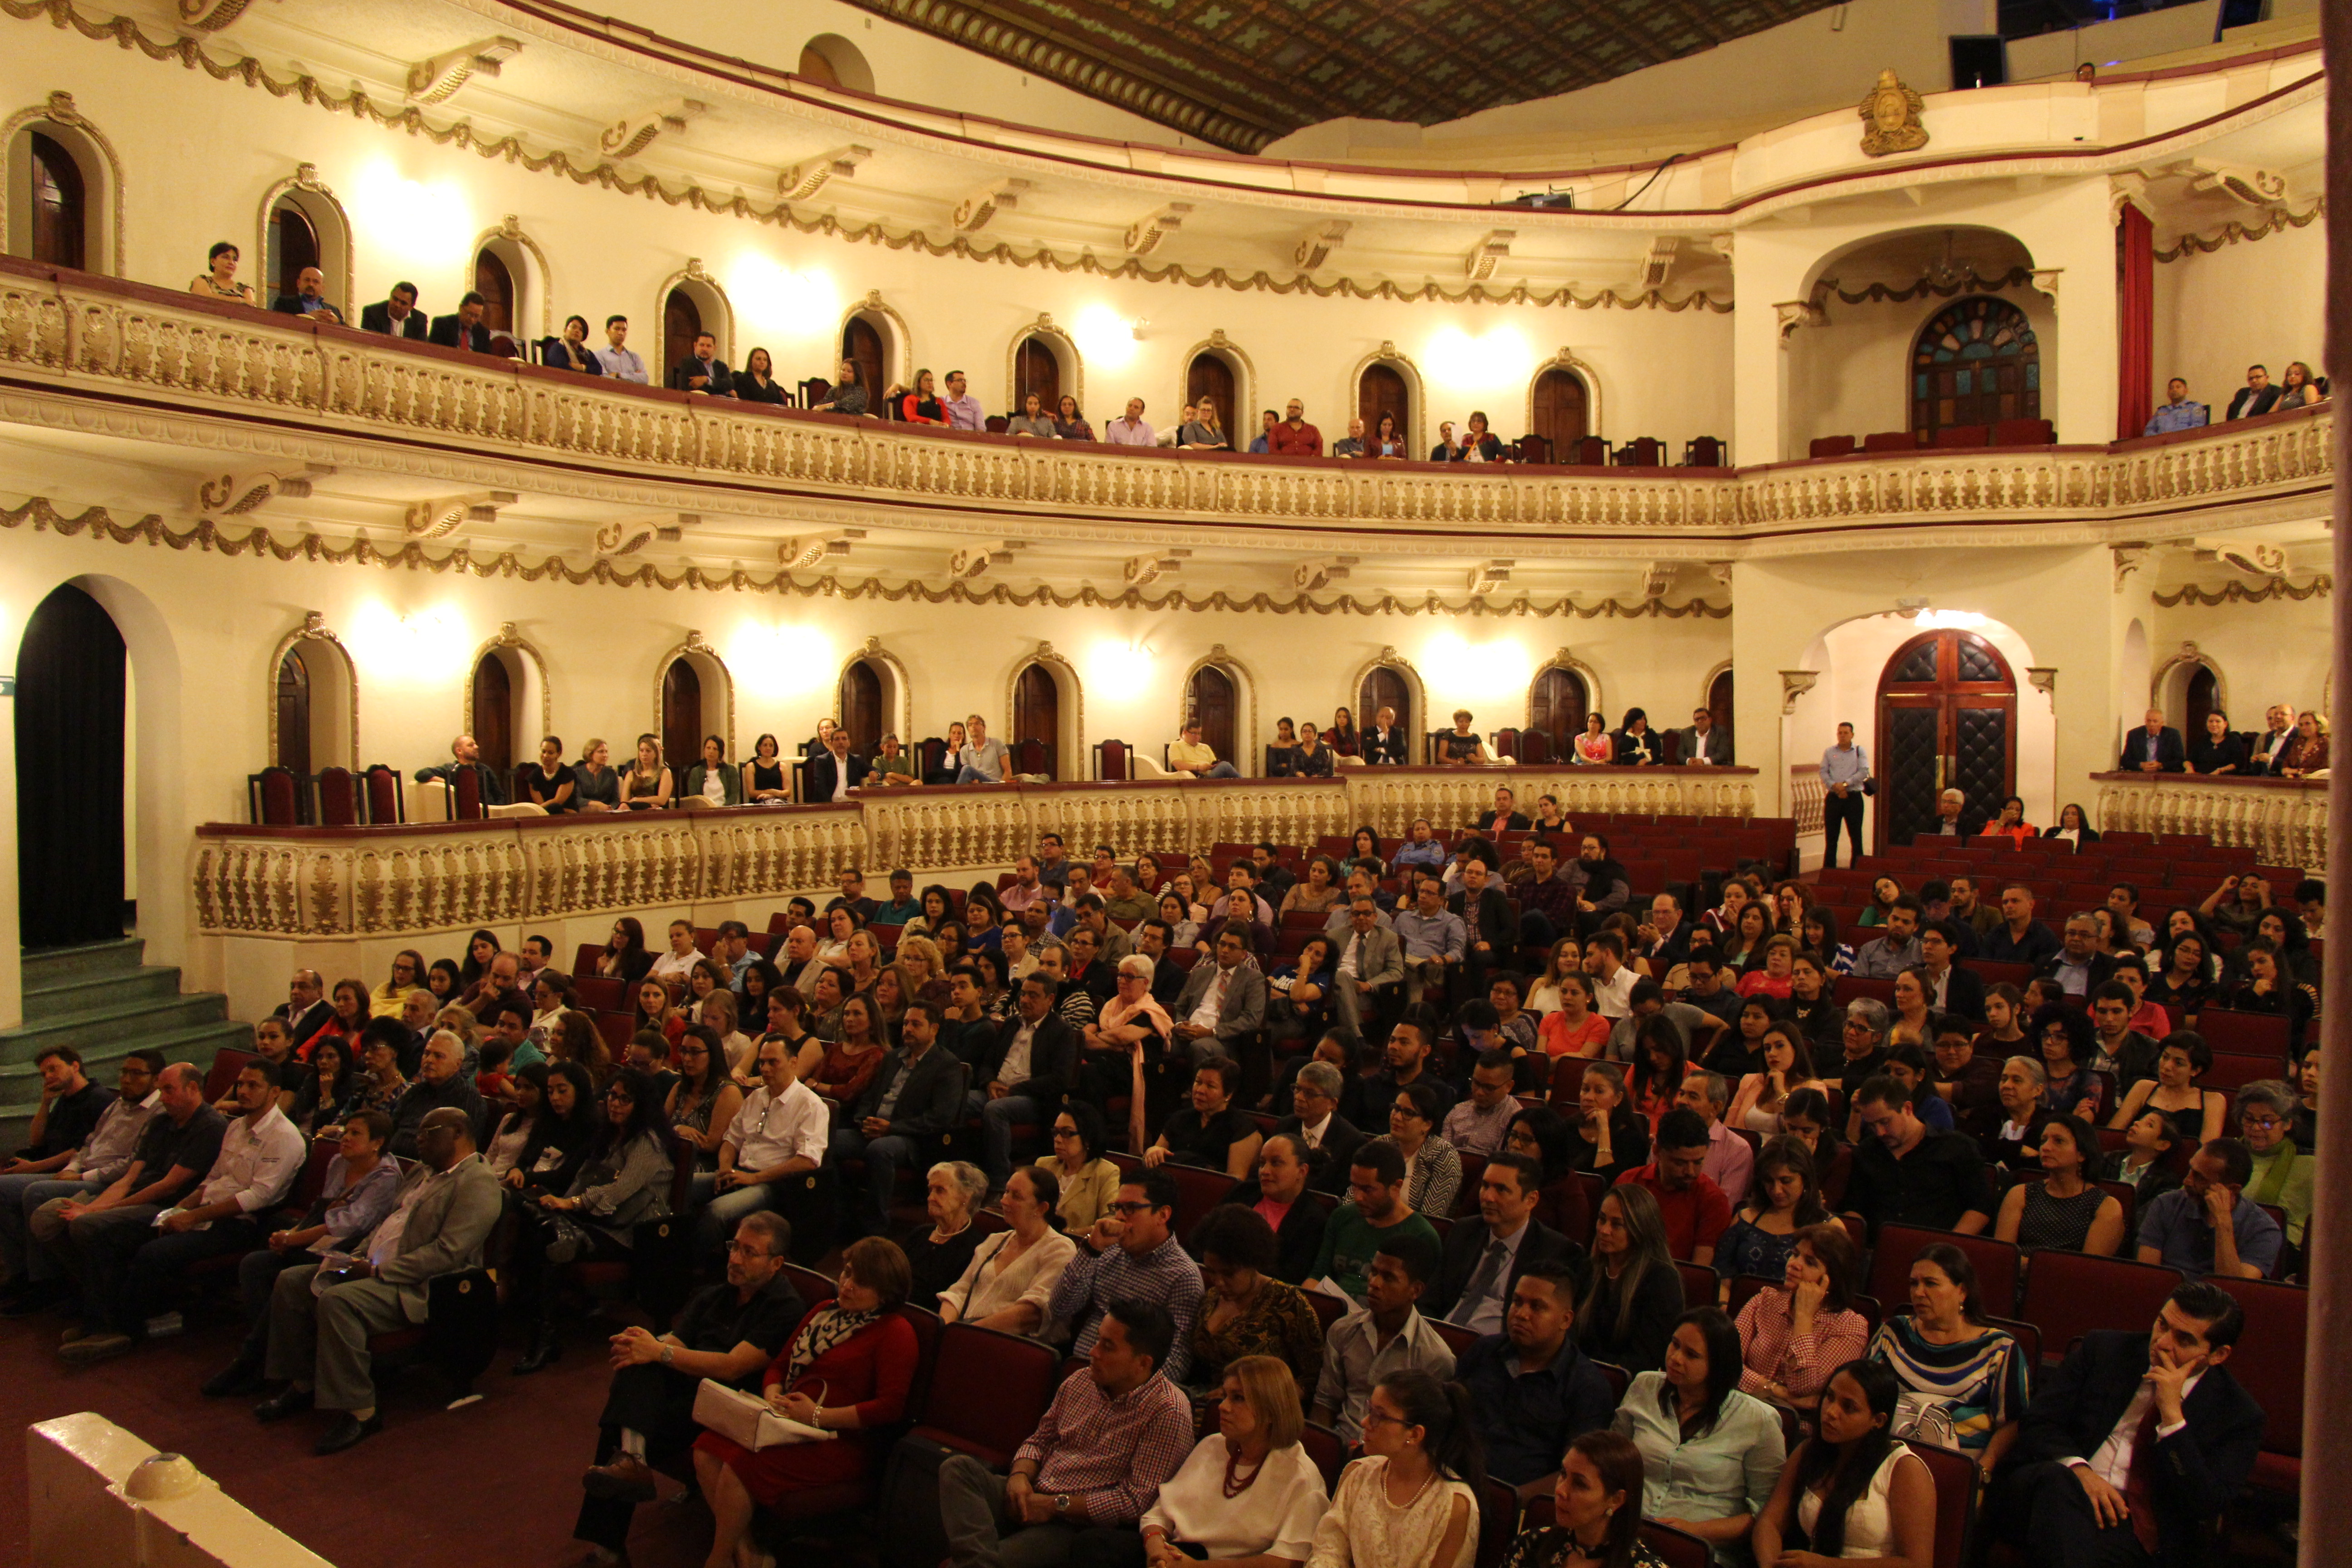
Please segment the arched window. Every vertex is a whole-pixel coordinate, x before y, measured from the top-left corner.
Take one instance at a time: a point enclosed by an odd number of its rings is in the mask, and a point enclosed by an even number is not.
[[[1548,442],[1556,458],[1562,451],[1590,434],[1590,400],[1582,379],[1571,371],[1555,368],[1544,371],[1536,383],[1532,401],[1532,432]]]
[[[356,754],[352,729],[355,709],[354,674],[350,659],[331,635],[299,636],[287,644],[271,676],[271,761],[302,777],[331,767],[356,768]]]
[[[479,748],[480,763],[503,777],[509,775],[517,760],[516,679],[507,656],[495,649],[483,654],[472,673],[472,731]]]
[[[886,347],[879,331],[869,321],[855,316],[845,324],[841,347],[841,359],[856,363],[860,385],[866,390],[869,409],[879,414],[883,393],[888,384]]]
[[[1211,748],[1219,761],[1238,763],[1236,729],[1238,708],[1237,688],[1231,675],[1214,664],[1204,664],[1192,674],[1186,693],[1185,721],[1201,724],[1203,742]]]
[[[1012,748],[1017,771],[1040,772],[1057,780],[1062,735],[1061,696],[1055,672],[1041,662],[1032,662],[1021,670],[1014,683]],[[1037,742],[1043,750],[1041,766],[1033,768],[1023,765],[1024,750],[1030,742]]]
[[[111,224],[119,200],[119,168],[110,147],[77,112],[68,116],[28,119],[7,142],[7,252],[38,264],[104,273],[120,271]],[[58,112],[66,94],[52,94],[51,110]]]
[[[1910,390],[1911,428],[1931,435],[1947,428],[2041,416],[2041,386],[2038,342],[2026,316],[2018,307],[1988,295],[1960,299],[1936,314],[1920,333],[1914,349]]]
[[[887,710],[885,698],[886,683],[871,661],[858,658],[845,668],[838,694],[839,725],[849,731],[851,751],[866,757],[876,754],[881,736],[887,727]]]
[[[1409,385],[1403,374],[1391,365],[1376,362],[1366,366],[1360,376],[1357,414],[1364,420],[1367,431],[1377,431],[1381,414],[1393,415],[1400,431],[1406,432],[1409,439],[1412,426]]]
[[[811,81],[867,94],[875,92],[875,80],[870,65],[857,47],[838,34],[826,33],[813,37],[802,49],[796,74]]]
[[[709,731],[704,721],[704,697],[698,670],[688,658],[681,656],[673,659],[664,671],[661,691],[661,741],[665,763],[680,772],[700,754],[701,738]]]
[[[1042,335],[1033,333],[1023,339],[1015,350],[1013,364],[1013,407],[1017,410],[1025,406],[1024,398],[1033,392],[1039,396],[1044,412],[1049,416],[1054,416],[1064,390],[1061,362],[1053,343]]]
[[[80,269],[86,266],[88,217],[85,180],[77,160],[59,142],[37,131],[27,132],[31,184],[31,258],[38,263]]]
[[[485,302],[483,324],[493,332],[515,333],[518,297],[514,278],[506,262],[486,247],[476,256],[473,289],[483,296]]]
[[[317,227],[309,214],[290,201],[281,201],[271,212],[264,274],[266,288],[261,291],[265,301],[299,293],[299,275],[306,268],[322,265],[320,242]]]
[[[1409,737],[1416,733],[1415,725],[1419,717],[1412,703],[1410,687],[1402,672],[1389,665],[1376,665],[1366,672],[1359,692],[1356,713],[1360,728],[1375,721],[1382,708],[1394,710],[1396,725]]]

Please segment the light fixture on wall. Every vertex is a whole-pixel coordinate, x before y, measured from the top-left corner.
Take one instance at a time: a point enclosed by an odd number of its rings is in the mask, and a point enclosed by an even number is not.
[[[462,619],[446,606],[402,613],[384,604],[363,605],[354,616],[352,630],[342,640],[356,662],[372,679],[415,682],[433,680],[462,672],[471,644]]]
[[[1088,679],[1095,689],[1108,700],[1118,700],[1136,697],[1147,689],[1156,663],[1145,639],[1130,643],[1107,640],[1095,646],[1088,658]]]

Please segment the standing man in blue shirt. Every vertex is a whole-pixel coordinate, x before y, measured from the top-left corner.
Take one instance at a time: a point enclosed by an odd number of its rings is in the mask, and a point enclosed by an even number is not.
[[[1851,841],[1853,860],[1858,862],[1864,853],[1862,839],[1864,786],[1871,775],[1865,752],[1854,740],[1853,725],[1842,721],[1836,728],[1837,743],[1823,753],[1820,772],[1825,793],[1823,810],[1825,837],[1823,869],[1835,868],[1839,833],[1842,825]]]

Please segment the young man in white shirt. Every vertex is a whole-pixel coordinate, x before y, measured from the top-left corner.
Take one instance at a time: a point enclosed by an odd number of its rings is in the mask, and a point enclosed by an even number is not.
[[[721,1140],[713,1194],[698,1226],[698,1243],[704,1255],[716,1255],[742,1215],[766,1207],[790,1213],[802,1206],[783,1184],[790,1178],[813,1173],[822,1163],[829,1140],[830,1117],[824,1101],[796,1078],[792,1050],[782,1039],[764,1039],[760,1045],[756,1062],[762,1086],[749,1095]]]

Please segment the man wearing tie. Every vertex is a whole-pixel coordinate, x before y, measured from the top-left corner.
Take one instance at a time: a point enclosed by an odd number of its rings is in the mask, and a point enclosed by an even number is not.
[[[1990,1521],[1999,1537],[2017,1546],[2033,1568],[2186,1568],[2218,1560],[2212,1524],[2244,1484],[2259,1455],[2264,1414],[2224,1366],[2243,1325],[2244,1311],[2228,1293],[2209,1281],[2189,1281],[2172,1291],[2148,1336],[2105,1330],[2085,1335],[2033,1399],[1993,1488]]]
[[[1480,1334],[1502,1333],[1512,1293],[1529,1267],[1559,1261],[1580,1267],[1583,1250],[1567,1237],[1533,1218],[1542,1185],[1540,1165],[1529,1156],[1504,1151],[1491,1157],[1481,1174],[1477,1194],[1478,1223],[1456,1222],[1446,1237],[1442,1264],[1424,1302],[1434,1317]]]
[[[1374,723],[1363,729],[1360,749],[1361,759],[1366,765],[1403,765],[1408,756],[1406,735],[1397,723],[1393,708],[1383,707],[1377,711]]]
[[[2179,731],[2166,725],[2162,710],[2152,707],[2146,711],[2144,727],[2135,730],[2126,741],[2118,771],[2151,773],[2182,773],[2186,752]]]
[[[864,784],[869,771],[868,760],[850,753],[848,731],[836,727],[828,737],[828,750],[808,763],[809,803],[827,803],[846,799],[849,791]]]
[[[1215,941],[1213,963],[1194,965],[1173,1012],[1175,1043],[1187,1047],[1194,1065],[1220,1053],[1239,1061],[1246,1043],[1264,1027],[1267,989],[1263,973],[1251,962],[1246,930],[1236,921],[1227,923]]]
[[[2293,710],[2285,705],[2274,705],[2266,711],[2267,731],[2253,738],[2250,772],[2274,775],[2287,747],[2296,735]]]
[[[1340,1023],[1350,1035],[1361,1037],[1366,1016],[1376,1009],[1380,988],[1402,981],[1404,974],[1402,947],[1393,930],[1380,925],[1380,912],[1371,897],[1354,898],[1349,906],[1349,929],[1339,943],[1339,956],[1337,973],[1338,1014]]]
[[[1728,732],[1714,728],[1710,709],[1694,709],[1692,724],[1678,731],[1679,760],[1685,765],[1726,766],[1733,763],[1733,753]]]
[[[1293,1114],[1277,1124],[1276,1135],[1295,1135],[1307,1150],[1313,1174],[1309,1184],[1316,1191],[1344,1194],[1348,1187],[1350,1159],[1368,1136],[1337,1112],[1347,1084],[1337,1067],[1319,1059],[1310,1059],[1302,1066],[1292,1089]]]

